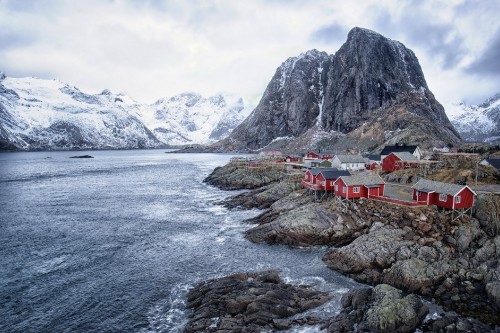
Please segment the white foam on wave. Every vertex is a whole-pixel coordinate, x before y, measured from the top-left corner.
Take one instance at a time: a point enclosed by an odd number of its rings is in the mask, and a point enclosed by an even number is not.
[[[191,286],[187,284],[176,284],[171,290],[169,297],[154,305],[149,311],[147,315],[149,324],[148,327],[138,331],[141,333],[181,333],[188,321],[187,311],[185,310],[186,306],[187,293]]]
[[[65,255],[57,257],[47,260],[45,260],[39,263],[31,264],[29,268],[26,268],[30,271],[35,275],[41,275],[45,274],[61,269],[66,268],[69,264],[68,260],[69,256]]]

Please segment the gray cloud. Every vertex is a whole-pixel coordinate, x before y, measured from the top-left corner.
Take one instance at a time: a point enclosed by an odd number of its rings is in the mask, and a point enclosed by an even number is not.
[[[493,76],[500,75],[500,29],[492,39],[492,40],[489,46],[477,60],[467,67],[466,72],[473,74],[489,75]]]
[[[328,25],[321,27],[313,32],[310,36],[310,40],[314,42],[332,43],[345,40],[349,29],[337,23],[333,23]]]
[[[455,28],[452,23],[436,23],[425,20],[426,15],[417,8],[412,7],[411,10],[405,10],[403,14],[397,17],[391,16],[389,12],[385,11],[381,11],[375,21],[375,25],[378,30],[384,33],[392,33],[396,32],[404,36],[406,40],[413,45],[421,47],[432,56],[439,58],[443,69],[451,69],[456,67],[466,54],[463,37],[457,34]],[[409,1],[408,5],[413,4]]]

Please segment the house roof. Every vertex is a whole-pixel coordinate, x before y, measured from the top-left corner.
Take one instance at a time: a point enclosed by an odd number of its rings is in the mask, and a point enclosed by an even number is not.
[[[394,152],[390,153],[393,154],[398,157],[401,161],[414,161],[418,160],[414,155],[406,151],[402,151],[404,152]]]
[[[334,156],[339,159],[341,163],[364,163],[367,161],[362,156],[358,155],[346,155],[341,154]]]
[[[311,151],[308,153],[314,153],[318,155],[332,155],[336,154],[332,151],[322,150],[318,150],[320,151]]]
[[[320,172],[333,171],[338,171],[338,169],[336,168],[313,168],[309,170],[310,173],[315,176],[319,174]]]
[[[454,184],[435,181],[430,180],[426,179],[420,179],[416,184],[411,187],[423,192],[436,192],[441,194],[445,194],[453,196],[457,195],[460,192],[465,188],[469,188],[470,191],[476,195],[476,193],[466,185],[460,185]]]
[[[342,176],[349,176],[351,175],[349,171],[345,170],[328,170],[326,171],[322,170],[319,172],[323,175],[325,179],[336,179]]]
[[[380,154],[383,155],[388,155],[393,152],[408,152],[412,154],[418,147],[419,146],[413,145],[399,145],[395,146],[385,146],[381,152]]]
[[[338,179],[342,179],[344,183],[348,186],[359,185],[370,185],[385,184],[384,180],[378,175],[355,175],[353,176],[342,176]]]
[[[493,158],[489,158],[485,160],[490,164],[490,165],[498,170],[500,170],[500,158],[492,159]]]
[[[371,154],[366,157],[371,161],[375,161],[380,162],[381,160],[381,155],[379,154]]]

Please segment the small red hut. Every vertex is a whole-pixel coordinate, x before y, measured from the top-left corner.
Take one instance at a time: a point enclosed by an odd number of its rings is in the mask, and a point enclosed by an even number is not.
[[[349,171],[345,170],[329,170],[325,171],[323,168],[317,176],[317,182],[320,186],[321,189],[327,191],[333,191],[334,189],[334,183],[339,177],[344,176],[349,176],[351,175]]]
[[[421,202],[425,202],[429,205],[434,205],[445,208],[454,210],[461,209],[470,209],[474,204],[474,198],[477,194],[472,189],[466,185],[461,185],[439,182],[426,179],[421,179],[412,187],[413,191],[413,200]]]
[[[393,152],[388,155],[382,159],[382,171],[391,172],[402,169],[406,169],[418,167],[418,160],[415,156],[408,152]]]
[[[355,176],[342,176],[337,179],[334,183],[334,187],[335,195],[346,199],[361,198],[368,198],[372,196],[384,196],[384,191],[385,183],[383,179],[378,175],[357,175]]]
[[[320,189],[320,185],[317,180],[317,176],[323,171],[323,172],[330,171],[335,171],[338,169],[332,168],[314,168],[307,171],[306,171],[303,178],[301,183],[304,188],[315,189]]]

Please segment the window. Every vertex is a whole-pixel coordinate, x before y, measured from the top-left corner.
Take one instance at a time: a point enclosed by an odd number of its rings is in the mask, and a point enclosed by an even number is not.
[[[344,185],[342,192],[345,193],[346,193],[346,188]]]
[[[335,191],[339,192],[338,191],[338,185],[335,185]]]
[[[445,194],[440,194],[439,197],[439,201],[441,201],[446,202],[447,200],[447,195]]]
[[[461,201],[461,196],[456,196],[455,201],[456,203],[460,203]]]
[[[360,187],[354,187],[353,190],[354,193],[359,193],[360,191]]]
[[[334,184],[334,181],[331,181],[331,186],[335,185]]]
[[[423,194],[419,191],[417,191],[417,197],[421,197],[422,195]]]

